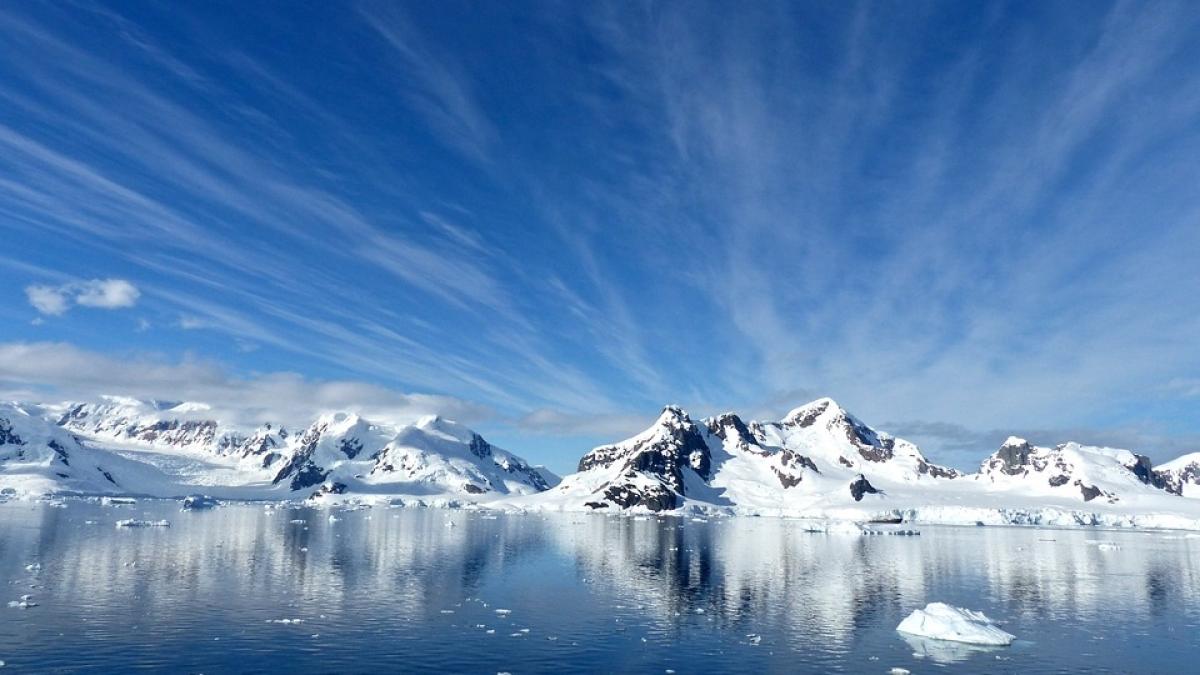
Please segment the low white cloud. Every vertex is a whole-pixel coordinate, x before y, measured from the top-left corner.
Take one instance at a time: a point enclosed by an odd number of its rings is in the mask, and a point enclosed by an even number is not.
[[[64,315],[73,305],[104,309],[117,309],[131,307],[135,305],[140,296],[140,292],[135,285],[124,279],[94,279],[88,281],[68,283],[56,286],[46,285],[29,285],[25,290],[29,303],[41,314],[55,316]]]
[[[207,404],[212,410],[204,414],[234,427],[252,427],[268,422],[293,426],[305,425],[324,412],[352,411],[378,422],[409,423],[423,415],[439,414],[471,425],[492,416],[488,408],[452,397],[404,393],[375,384],[349,380],[316,380],[286,371],[239,377],[214,362],[189,359],[171,361],[143,354],[112,356],[86,350],[67,343],[32,343],[0,343],[0,390],[11,396],[13,392],[24,392],[21,398],[42,402],[94,399],[99,396],[115,394],[142,399],[189,401]]]
[[[543,408],[531,412],[518,419],[516,423],[517,427],[526,432],[551,435],[599,435],[610,439],[614,442],[634,435],[650,426],[659,413],[656,409],[642,415],[630,414],[575,414],[547,408]]]

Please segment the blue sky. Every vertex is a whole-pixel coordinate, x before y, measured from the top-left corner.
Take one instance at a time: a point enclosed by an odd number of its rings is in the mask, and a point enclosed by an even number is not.
[[[299,419],[323,407],[356,406],[383,416],[442,412],[468,422],[497,442],[563,471],[589,446],[640,430],[669,401],[702,415],[729,409],[767,419],[818,396],[831,395],[869,423],[915,440],[936,460],[969,467],[1012,432],[1046,444],[1072,439],[1129,446],[1160,460],[1200,447],[1200,191],[1200,11],[1187,3],[259,3],[23,2],[0,5],[0,395],[52,400],[110,393],[210,400],[248,418]]]

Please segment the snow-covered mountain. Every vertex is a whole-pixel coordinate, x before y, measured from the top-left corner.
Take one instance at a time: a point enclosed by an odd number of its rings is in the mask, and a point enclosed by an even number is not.
[[[987,483],[990,489],[1015,490],[1025,494],[1038,494],[1073,497],[1088,502],[1099,499],[1109,503],[1118,503],[1123,496],[1166,492],[1177,495],[1181,494],[1179,487],[1153,468],[1149,458],[1123,449],[1087,446],[1072,442],[1049,448],[1033,446],[1023,438],[1009,437],[997,451],[983,462],[977,480]]]
[[[622,442],[595,448],[580,460],[578,472],[565,477],[558,487],[535,496],[496,501],[498,507],[535,510],[654,511],[678,510],[877,521],[911,521],[970,524],[1135,525],[1200,529],[1200,501],[1181,497],[1200,475],[1200,455],[1181,459],[1157,470],[1146,457],[1128,451],[1069,443],[1045,449],[1012,437],[983,463],[978,473],[967,474],[930,462],[914,444],[873,429],[826,397],[801,406],[776,422],[746,422],[733,413],[696,421],[678,406],[668,406],[649,429]]]
[[[912,443],[873,430],[826,397],[793,410],[780,422],[746,422],[732,412],[697,422],[678,406],[667,406],[652,427],[626,441],[593,449],[579,461],[579,473],[567,477],[549,498],[567,503],[580,500],[592,509],[643,507],[652,511],[673,510],[688,501],[755,508],[802,507],[819,503],[878,499],[887,489],[900,485],[933,485],[958,478],[960,472],[930,463]]]
[[[65,404],[54,410],[38,409],[21,417],[23,424],[33,425],[93,459],[97,467],[120,466],[121,471],[107,471],[120,492],[169,496],[200,492],[231,498],[287,498],[315,493],[397,495],[475,500],[543,491],[558,481],[556,476],[494,446],[466,427],[434,416],[406,425],[377,424],[351,413],[325,414],[306,427],[291,430],[269,423],[248,431],[224,426],[204,404],[144,401],[122,397],[106,397],[94,403]],[[67,484],[69,474],[50,472],[45,482],[26,484],[22,492],[89,491],[88,486]],[[0,456],[6,472],[12,461]]]
[[[1159,466],[1155,471],[1156,475],[1166,484],[1168,489],[1184,496],[1200,498],[1200,452],[1187,454]]]
[[[148,401],[109,397],[96,402],[49,407],[15,404],[0,406],[0,489],[6,494],[84,493],[171,496],[202,493],[222,498],[339,500],[407,497],[420,504],[482,503],[492,508],[526,510],[581,510],[605,513],[678,510],[872,521],[905,521],[974,524],[1129,525],[1200,528],[1200,452],[1155,468],[1147,457],[1125,450],[1069,443],[1040,448],[1014,436],[983,461],[977,473],[968,474],[930,462],[915,444],[874,429],[826,397],[796,408],[779,421],[748,422],[732,412],[696,421],[678,406],[667,406],[651,426],[631,439],[595,448],[581,457],[577,472],[562,479],[490,444],[465,426],[434,416],[408,424],[379,423],[352,413],[326,414],[306,426],[237,428],[223,424],[204,404]]]
[[[47,420],[43,410],[35,406],[6,403],[0,403],[0,494],[44,493],[54,491],[99,494],[120,492],[124,489],[109,470],[100,464],[103,454],[82,446],[74,435]]]

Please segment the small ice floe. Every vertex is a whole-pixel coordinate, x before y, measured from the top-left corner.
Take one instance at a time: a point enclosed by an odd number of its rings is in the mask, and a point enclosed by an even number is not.
[[[331,513],[328,517],[328,522],[333,523],[339,522],[342,519],[339,519],[336,515],[332,514]]]
[[[112,506],[133,505],[137,503],[136,499],[125,497],[102,497],[100,501],[101,504],[107,506]]]
[[[293,625],[297,624],[301,624],[305,622],[305,620],[301,618],[285,618],[283,619],[272,619],[266,620],[266,623],[272,624]]]
[[[303,525],[307,524],[307,521],[303,519],[293,519],[289,521],[290,524],[294,524]]]
[[[170,527],[171,523],[166,520],[156,520],[123,519],[118,521],[114,524],[118,528],[134,528],[157,527]]]
[[[906,669],[898,667],[893,667],[887,671],[889,675],[910,675],[910,671]]]
[[[746,637],[749,644],[753,645],[757,645],[761,644],[762,639],[761,635],[755,634],[748,634]]]
[[[455,612],[454,610],[450,609],[444,609],[439,611],[441,612],[439,613],[446,615],[454,614]]]
[[[504,616],[511,614],[512,610],[508,609],[496,609],[494,610],[497,615]]]
[[[25,570],[31,572],[36,572],[40,571],[42,567],[40,563],[35,562],[25,566]]]
[[[495,629],[487,629],[485,632],[485,634],[490,634],[488,635],[495,634]]]
[[[182,510],[205,510],[214,508],[220,505],[219,501],[212,497],[205,495],[196,494],[185,497],[182,504]]]
[[[1097,549],[1103,551],[1112,551],[1121,550],[1122,547],[1120,545],[1113,543],[1101,543],[1097,545]]]
[[[21,596],[19,600],[8,602],[8,607],[26,609],[37,606],[37,603],[33,601],[32,596],[27,594]]]
[[[926,608],[916,610],[900,623],[897,630],[903,633],[938,640],[958,642],[977,645],[998,646],[1009,645],[1015,640],[1015,636],[1000,629],[997,624],[983,613],[953,606],[943,603],[936,602],[927,604]]]

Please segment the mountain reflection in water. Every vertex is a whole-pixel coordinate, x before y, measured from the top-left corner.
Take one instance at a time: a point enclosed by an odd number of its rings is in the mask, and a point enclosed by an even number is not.
[[[772,519],[623,518],[583,514],[491,515],[470,511],[388,509],[340,510],[234,505],[203,512],[179,512],[175,502],[147,502],[116,508],[69,500],[64,508],[28,503],[0,504],[0,586],[15,600],[28,592],[39,605],[25,610],[5,607],[0,629],[0,657],[13,669],[110,672],[138,666],[209,672],[243,672],[283,669],[295,672],[429,671],[492,672],[830,671],[873,672],[933,665],[987,672],[1176,672],[1200,653],[1191,637],[1200,617],[1200,540],[1177,533],[926,527],[920,537],[865,537],[808,533],[798,522]],[[1020,639],[1011,648],[982,649],[900,635],[893,629],[906,614],[934,600],[985,611]],[[121,518],[169,519],[171,528],[116,529]]]

